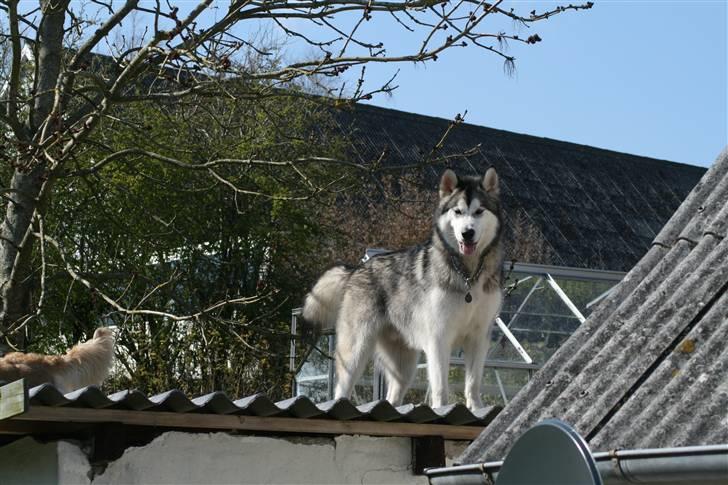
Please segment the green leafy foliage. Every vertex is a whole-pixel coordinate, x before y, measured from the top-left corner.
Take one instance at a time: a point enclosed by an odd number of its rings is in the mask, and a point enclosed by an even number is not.
[[[315,257],[322,245],[336,238],[336,233],[325,233],[315,217],[333,196],[315,188],[351,177],[344,167],[304,160],[294,166],[284,163],[312,155],[333,157],[342,152],[344,142],[335,136],[330,112],[311,101],[280,97],[253,101],[191,99],[180,105],[144,104],[124,107],[124,121],[105,121],[95,141],[97,148],[84,154],[86,158],[57,182],[56,195],[45,221],[45,231],[60,243],[65,259],[50,245],[45,246],[47,274],[41,325],[34,325],[30,336],[33,349],[59,353],[73,341],[89,336],[97,325],[118,325],[117,372],[110,388],[138,388],[150,394],[175,387],[194,394],[223,389],[236,396],[262,391],[275,397],[289,394],[288,368],[290,308],[296,307],[319,265]],[[187,169],[137,152],[92,170],[80,169],[101,161],[107,154],[130,147],[151,152],[185,164]],[[102,298],[102,293],[127,310],[151,309],[179,316],[198,315],[183,319],[119,311]],[[66,264],[91,284],[92,291],[67,273]],[[212,165],[214,173],[200,165],[224,158],[237,161]]]

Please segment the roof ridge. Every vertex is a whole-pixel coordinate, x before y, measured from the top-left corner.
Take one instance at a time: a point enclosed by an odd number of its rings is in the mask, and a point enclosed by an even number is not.
[[[263,417],[287,417],[303,419],[315,418],[339,421],[357,420],[361,421],[456,425],[481,427],[491,421],[500,410],[500,406],[488,406],[473,411],[460,404],[435,408],[425,405],[413,405],[395,406],[384,400],[373,401],[357,406],[350,400],[345,398],[316,403],[311,398],[302,395],[278,401],[273,400],[262,392],[237,399],[230,398],[224,391],[219,390],[191,398],[179,389],[172,389],[150,396],[134,389],[121,390],[108,395],[96,386],[89,386],[64,394],[52,384],[45,383],[27,390],[28,401],[31,407],[42,406],[57,408],[69,407],[95,409],[113,408],[130,411],[168,412],[227,415],[239,415]]]
[[[704,170],[706,168],[695,164],[664,159],[619,151],[607,148],[598,147],[586,144],[507,130],[467,122],[463,122],[460,126],[472,130],[485,130],[519,139],[528,143],[546,143],[578,151],[606,153],[654,162],[666,163]],[[356,103],[355,110],[365,109],[377,111],[386,116],[401,118],[416,118],[418,122],[441,123],[450,123],[452,119],[417,113],[365,103]]]

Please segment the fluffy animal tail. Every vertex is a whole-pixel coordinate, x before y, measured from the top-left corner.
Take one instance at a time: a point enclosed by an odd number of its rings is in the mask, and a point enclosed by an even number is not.
[[[44,383],[53,383],[61,392],[66,393],[91,385],[100,385],[108,374],[113,360],[114,352],[114,339],[113,330],[103,327],[96,330],[92,339],[75,346],[64,355],[47,355],[17,352],[10,353],[0,359],[0,381],[10,381],[25,378],[29,386],[33,387]]]
[[[113,363],[115,342],[113,330],[107,327],[100,327],[95,330],[93,338],[85,342],[77,344],[62,357],[65,364],[59,369],[54,379],[56,386],[67,391],[93,385],[100,386],[107,376]]]
[[[341,304],[344,287],[351,273],[350,269],[342,265],[331,268],[322,275],[305,298],[302,315],[305,321],[316,325],[324,329],[331,329],[335,328],[336,321],[338,316]]]

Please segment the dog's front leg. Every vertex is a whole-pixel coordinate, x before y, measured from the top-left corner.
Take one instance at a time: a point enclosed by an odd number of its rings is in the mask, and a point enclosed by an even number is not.
[[[488,333],[484,330],[465,339],[463,348],[464,352],[465,368],[465,392],[466,404],[469,409],[473,410],[484,407],[480,396],[481,386],[484,370],[484,366],[490,341]]]
[[[430,386],[432,407],[436,408],[444,406],[448,403],[448,377],[449,371],[450,349],[449,345],[443,345],[442,341],[439,342],[435,341],[425,351],[427,362],[428,377]]]

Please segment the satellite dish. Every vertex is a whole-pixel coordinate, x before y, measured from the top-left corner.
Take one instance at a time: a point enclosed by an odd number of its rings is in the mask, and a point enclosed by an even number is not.
[[[539,423],[523,434],[516,442],[506,457],[497,477],[496,485],[602,485],[602,481],[591,453],[585,441],[575,430],[565,423],[556,419],[549,419]]]

